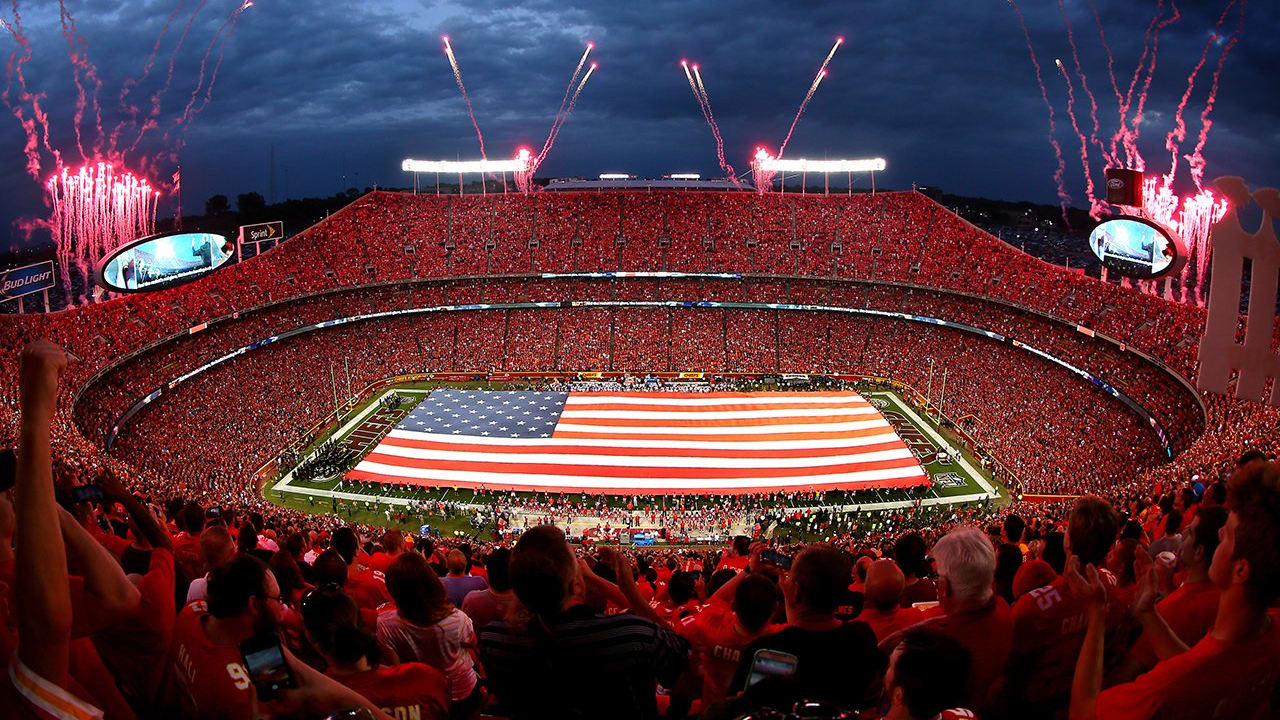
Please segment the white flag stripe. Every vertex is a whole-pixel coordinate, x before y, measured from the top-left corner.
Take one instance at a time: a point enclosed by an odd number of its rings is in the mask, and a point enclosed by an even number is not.
[[[562,422],[566,420],[578,420],[586,418],[653,420],[708,420],[813,417],[841,417],[857,415],[877,415],[879,411],[872,406],[853,408],[821,408],[799,409],[686,412],[672,412],[629,410],[565,410],[561,415]]]
[[[362,461],[355,470],[386,476],[389,482],[395,482],[399,478],[414,478],[446,485],[451,482],[467,482],[494,485],[516,484],[535,489],[542,487],[562,487],[620,489],[632,489],[646,485],[665,488],[714,489],[805,487],[818,484],[851,483],[920,477],[924,473],[918,465],[847,473],[827,474],[812,474],[788,478],[664,478],[657,472],[641,481],[634,478],[526,473],[494,473],[413,468]]]
[[[870,420],[838,423],[783,425],[725,426],[637,426],[593,425],[560,422],[556,427],[556,432],[584,432],[626,434],[696,434],[741,435],[794,433],[810,433],[817,434],[843,432],[889,426],[882,417]]]
[[[389,445],[383,444],[367,457],[386,455],[427,460],[543,464],[568,464],[613,467],[684,467],[719,468],[769,468],[814,467],[900,459],[912,457],[911,451],[906,448],[831,456],[783,458],[757,458],[600,455],[566,453],[496,453],[480,451],[447,451]]]
[[[559,447],[587,446],[592,447],[707,449],[725,450],[736,449],[783,450],[873,445],[897,440],[898,436],[885,423],[885,432],[861,437],[847,438],[817,438],[809,440],[797,440],[754,442],[730,441],[724,442],[706,441],[658,440],[624,439],[524,438],[466,435],[439,435],[396,429],[390,431],[387,436],[408,440],[426,440],[464,444],[482,444],[555,449]],[[681,428],[682,432],[688,434],[689,428]]]
[[[631,393],[615,395],[591,395],[571,394],[565,401],[566,410],[576,405],[615,404],[688,406],[753,405],[816,403],[827,404],[831,403],[866,404],[866,400],[855,394],[843,394],[825,395],[780,393],[757,397],[675,397],[679,393],[667,393],[660,397],[640,395]]]

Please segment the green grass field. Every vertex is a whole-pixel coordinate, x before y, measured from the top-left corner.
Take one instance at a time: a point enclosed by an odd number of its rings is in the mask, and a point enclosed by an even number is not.
[[[985,501],[988,489],[999,494],[993,503],[1008,503],[1008,490],[993,480],[990,471],[983,470],[977,458],[963,449],[963,442],[889,390],[873,390],[862,393],[878,406],[919,458],[935,485],[922,497],[957,503]],[[430,390],[438,388],[513,389],[510,384],[419,382],[380,390],[346,412],[340,421],[327,428],[298,454],[304,459],[328,439],[350,447],[361,457]],[[352,495],[336,507],[339,513],[355,522],[398,528],[415,532],[425,523],[445,535],[473,533],[468,516],[443,517],[437,514],[415,514],[401,522],[386,515],[390,499],[443,501],[468,504],[488,502],[470,490],[417,488],[411,491],[384,493],[374,489],[348,485],[346,492]],[[341,486],[337,478],[308,481],[283,477],[293,468],[282,468],[280,476],[267,483],[263,495],[275,504],[310,513],[332,514],[335,506],[329,494]],[[879,490],[869,499],[865,494],[854,498],[843,492],[825,492],[823,505],[856,504],[863,508],[907,502],[921,496],[904,491]],[[391,391],[415,398],[394,412],[374,407]],[[606,501],[613,507],[624,506],[629,499],[616,496]],[[570,500],[581,501],[588,496],[570,495]],[[941,458],[943,451],[949,457],[945,463]]]

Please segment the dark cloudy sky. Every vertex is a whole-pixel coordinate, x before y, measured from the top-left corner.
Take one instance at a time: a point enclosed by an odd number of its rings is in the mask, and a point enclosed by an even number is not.
[[[740,170],[758,142],[776,149],[817,67],[838,33],[847,38],[792,140],[787,156],[886,157],[890,166],[877,183],[895,188],[928,183],[959,194],[1054,202],[1053,155],[1046,137],[1047,120],[1015,16],[1005,0],[610,2],[539,0],[530,2],[399,0],[357,4],[332,0],[257,0],[228,39],[212,102],[192,125],[182,155],[186,203],[195,209],[212,193],[268,192],[268,153],[276,146],[276,198],[328,194],[352,186],[408,184],[398,165],[402,158],[476,158],[478,146],[440,45],[441,32],[452,38],[491,157],[509,155],[519,144],[540,145],[585,41],[594,40],[599,66],[539,175],[589,175],[612,170],[650,176],[675,171],[716,172],[714,144],[677,62],[684,56],[700,62],[730,160]],[[1255,0],[1247,5],[1246,26],[1226,65],[1207,151],[1209,176],[1239,173],[1255,185],[1280,183],[1280,102],[1273,80],[1280,54],[1280,3]],[[121,82],[138,73],[176,0],[66,0],[104,84],[102,103],[108,127],[114,122]],[[1182,19],[1164,33],[1141,143],[1149,163],[1167,169],[1163,140],[1188,75],[1227,0],[1181,0]],[[34,54],[26,69],[30,88],[47,94],[55,145],[73,157],[74,89],[55,1],[21,3]],[[1053,100],[1057,105],[1069,190],[1078,201],[1084,192],[1078,145],[1065,117],[1065,88],[1052,59],[1070,62],[1063,21],[1054,0],[1021,0]],[[39,188],[23,171],[23,132],[11,113],[0,118],[0,224],[44,213]],[[1157,0],[1097,0],[1122,85],[1131,74]],[[181,111],[198,75],[201,54],[236,0],[207,0],[177,60],[173,88],[164,98],[164,118]],[[1086,0],[1065,0],[1106,133],[1115,128],[1116,109],[1090,7]],[[133,95],[141,100],[155,90],[179,31],[199,0],[185,0],[149,81]],[[1218,48],[1214,48],[1188,107],[1189,140],[1194,140]],[[6,58],[15,44],[0,30],[0,50]],[[1081,96],[1081,122],[1090,126]]]

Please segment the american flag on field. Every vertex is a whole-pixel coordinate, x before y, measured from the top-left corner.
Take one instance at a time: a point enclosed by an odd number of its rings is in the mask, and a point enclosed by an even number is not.
[[[914,456],[874,405],[854,392],[669,393],[659,392],[536,392],[434,390],[346,476],[354,480],[433,486],[555,492],[656,493],[739,493],[778,490],[820,490],[918,486],[929,480]]]

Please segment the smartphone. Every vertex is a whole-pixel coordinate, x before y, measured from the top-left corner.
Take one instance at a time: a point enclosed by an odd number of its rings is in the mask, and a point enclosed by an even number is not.
[[[208,508],[206,512],[206,519],[220,519],[222,515],[222,510],[220,506],[213,506]]]
[[[297,683],[285,659],[283,650],[278,634],[254,636],[241,643],[239,647],[244,663],[260,699],[272,700],[280,689],[297,688]]]
[[[762,562],[779,568],[783,570],[789,571],[791,567],[793,558],[790,556],[771,549],[766,549],[761,551],[760,558]]]
[[[747,678],[744,690],[768,678],[785,678],[794,675],[798,661],[795,655],[767,649],[760,649],[755,652]]]
[[[98,502],[104,500],[104,494],[101,488],[95,485],[79,485],[73,488],[72,496],[75,503]]]

